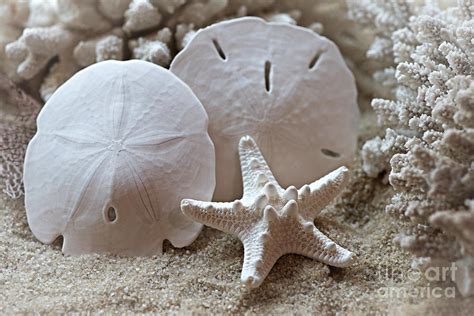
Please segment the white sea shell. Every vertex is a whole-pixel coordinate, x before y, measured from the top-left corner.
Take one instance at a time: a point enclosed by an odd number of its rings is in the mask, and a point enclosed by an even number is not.
[[[180,199],[192,197],[210,200],[215,186],[215,166],[213,145],[207,133],[208,119],[203,107],[189,88],[169,71],[153,64],[141,61],[106,61],[91,66],[79,72],[59,88],[48,101],[38,117],[38,131],[28,146],[24,169],[25,198],[28,222],[33,233],[42,242],[51,243],[60,235],[64,236],[63,252],[73,254],[104,252],[126,255],[150,255],[161,253],[163,240],[167,239],[177,247],[187,246],[196,238],[202,226],[187,219],[180,211]]]
[[[349,165],[352,161],[356,145],[359,112],[356,101],[356,88],[354,79],[335,44],[309,30],[291,25],[265,22],[258,18],[242,18],[219,23],[201,30],[178,56],[173,61],[170,70],[188,84],[203,104],[209,116],[209,133],[216,148],[217,185],[214,200],[229,201],[242,195],[242,187],[237,150],[239,139],[248,134],[256,140],[279,182],[285,187],[294,185],[298,187],[324,175],[342,165]]]

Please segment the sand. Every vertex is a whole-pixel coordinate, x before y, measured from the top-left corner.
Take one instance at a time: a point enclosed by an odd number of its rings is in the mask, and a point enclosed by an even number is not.
[[[384,205],[392,193],[383,180],[367,178],[360,169],[360,163],[356,162],[351,183],[346,191],[315,220],[316,225],[331,238],[357,254],[357,261],[352,267],[343,269],[330,267],[299,255],[287,255],[280,258],[261,287],[252,291],[241,286],[239,282],[244,250],[239,240],[214,229],[206,228],[193,244],[183,249],[176,249],[166,242],[163,255],[153,257],[129,258],[106,255],[92,255],[76,257],[62,255],[60,239],[53,245],[44,245],[35,239],[28,227],[22,201],[10,201],[3,195],[0,204],[0,313],[53,313],[74,312],[141,313],[156,312],[174,314],[222,314],[226,313],[239,314],[364,314],[468,315],[474,308],[473,299],[460,299],[460,294],[455,292],[456,298],[400,297],[385,294],[385,288],[416,290],[432,287],[453,288],[453,283],[431,284],[424,278],[414,281],[401,274],[410,269],[411,257],[391,243],[404,224],[384,213]],[[376,132],[371,115],[364,115],[361,130],[361,143]],[[387,269],[395,271],[387,276]]]

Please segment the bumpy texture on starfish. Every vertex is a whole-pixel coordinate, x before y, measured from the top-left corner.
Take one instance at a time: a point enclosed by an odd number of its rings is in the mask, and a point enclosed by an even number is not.
[[[223,203],[198,201],[186,199],[181,202],[181,210],[189,217],[208,226],[224,231],[238,237],[243,243],[245,252],[241,280],[246,285],[253,288],[258,287],[266,277],[278,258],[285,254],[292,253],[303,255],[317,260],[329,265],[339,267],[347,267],[353,263],[353,253],[339,246],[318,230],[313,223],[316,216],[330,201],[338,195],[347,182],[349,170],[345,167],[341,167],[309,185],[305,185],[298,190],[293,185],[284,190],[277,182],[253,139],[249,136],[245,136],[240,140],[239,151],[244,187],[244,193],[242,199]]]

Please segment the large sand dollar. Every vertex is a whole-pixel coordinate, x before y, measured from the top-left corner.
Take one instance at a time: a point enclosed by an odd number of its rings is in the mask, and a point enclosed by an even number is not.
[[[41,242],[50,243],[60,235],[64,236],[63,252],[68,253],[108,252],[126,255],[153,255],[161,252],[164,238],[179,247],[187,245],[196,238],[202,226],[187,219],[180,211],[180,199],[192,197],[210,200],[215,185],[214,147],[207,133],[208,119],[204,109],[190,89],[167,69],[142,61],[108,61],[93,65],[79,72],[60,87],[48,101],[38,117],[38,130],[28,147],[25,162],[24,179],[28,222],[33,233]]]
[[[356,148],[358,112],[355,81],[335,44],[329,40],[306,29],[284,24],[267,23],[258,18],[241,18],[216,24],[199,31],[188,45],[173,61],[171,70],[191,87],[206,109],[209,116],[209,133],[216,147],[217,184],[214,199],[224,201],[240,197],[242,188],[237,150],[239,138],[247,134],[253,137],[259,145],[278,181],[285,187],[292,185],[300,186],[309,183],[342,165],[351,163]]]

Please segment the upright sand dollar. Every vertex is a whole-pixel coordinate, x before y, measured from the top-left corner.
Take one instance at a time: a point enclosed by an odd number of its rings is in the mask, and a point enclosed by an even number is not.
[[[79,72],[58,89],[48,101],[38,117],[38,131],[28,146],[25,163],[24,179],[28,222],[35,236],[44,243],[52,243],[60,234],[64,236],[63,252],[74,254],[97,252],[108,252],[126,255],[150,255],[161,253],[163,240],[168,238],[174,246],[186,246],[196,238],[202,226],[187,219],[179,210],[181,198],[192,197],[210,200],[215,186],[214,172],[215,168],[213,145],[207,133],[208,119],[204,109],[189,87],[166,69],[143,61],[108,61],[93,65]]]
[[[357,136],[358,108],[356,102],[356,88],[354,79],[335,44],[307,29],[284,24],[268,23],[258,18],[242,18],[215,24],[199,31],[182,52],[177,55],[171,66],[171,70],[191,87],[206,109],[209,116],[209,133],[216,147],[217,184],[214,199],[221,201],[229,201],[241,196],[242,188],[237,150],[239,139],[248,134],[256,140],[279,182],[285,187],[292,185],[299,186],[309,183],[342,165],[350,164],[354,156]]]

